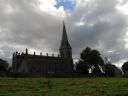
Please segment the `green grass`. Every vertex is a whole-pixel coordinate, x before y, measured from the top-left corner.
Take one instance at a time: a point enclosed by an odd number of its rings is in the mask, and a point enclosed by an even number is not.
[[[128,96],[128,79],[126,78],[0,78],[0,96]]]

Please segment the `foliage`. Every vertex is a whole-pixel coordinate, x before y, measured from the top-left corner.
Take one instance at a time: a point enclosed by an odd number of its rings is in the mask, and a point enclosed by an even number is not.
[[[5,60],[0,59],[0,72],[7,72],[8,68],[8,64],[9,65]]]
[[[122,65],[122,69],[124,73],[128,72],[128,62],[126,62]]]
[[[89,65],[88,67],[89,63],[88,65],[85,61],[85,63],[81,61],[79,61],[79,63],[77,65],[77,72],[83,74],[88,74],[89,70]]]
[[[100,67],[98,66],[94,67],[94,69],[92,71],[93,74],[98,76],[103,74],[102,73],[102,72]]]
[[[88,47],[84,49],[80,55],[80,60],[78,64],[77,70],[82,70],[80,71],[88,73],[87,70],[91,69],[92,73],[97,75],[102,73],[102,71],[101,70],[104,65],[104,61],[100,55],[99,51],[91,49],[91,48]],[[80,66],[82,67],[79,67]]]
[[[121,76],[122,74],[121,70],[114,65],[110,63],[112,62],[106,62],[105,66],[104,71],[106,75],[111,77],[116,76]]]
[[[0,96],[128,96],[128,82],[127,78],[72,78],[74,79],[70,78],[0,78]]]

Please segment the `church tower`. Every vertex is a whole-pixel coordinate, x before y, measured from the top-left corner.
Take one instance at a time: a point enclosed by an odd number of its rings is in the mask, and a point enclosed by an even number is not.
[[[59,51],[60,49],[60,57],[62,57],[66,59],[72,59],[72,49],[69,43],[66,31],[65,23],[63,21],[63,32],[62,36],[61,45]]]

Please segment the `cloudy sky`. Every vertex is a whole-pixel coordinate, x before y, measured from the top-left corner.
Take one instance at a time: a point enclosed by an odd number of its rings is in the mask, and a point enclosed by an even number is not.
[[[22,52],[27,48],[29,49],[29,53],[33,54],[34,50],[38,54],[42,51],[44,55],[47,53],[51,54],[54,53],[57,55],[59,50],[62,32],[62,25],[64,20],[66,25],[68,37],[73,50],[73,58],[79,58],[79,54],[84,48],[88,46],[96,49],[100,51],[103,57],[107,57],[115,64],[119,66],[124,62],[128,60],[128,10],[127,12],[128,6],[128,0],[0,0],[0,58],[2,58],[11,62],[12,54],[15,51]]]

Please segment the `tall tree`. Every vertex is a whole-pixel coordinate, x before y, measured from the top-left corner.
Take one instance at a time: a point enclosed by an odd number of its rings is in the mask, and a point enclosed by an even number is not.
[[[83,65],[86,66],[86,71],[87,70],[91,69],[92,73],[96,74],[100,74],[103,72],[101,70],[104,65],[104,61],[100,55],[99,51],[91,49],[91,48],[88,47],[84,49],[80,55],[80,60],[78,64],[80,67],[80,65],[83,66]],[[84,69],[85,70],[84,68],[81,68],[82,71]]]
[[[1,59],[0,60],[0,72],[7,72],[8,70],[8,65],[9,65],[5,60]]]

